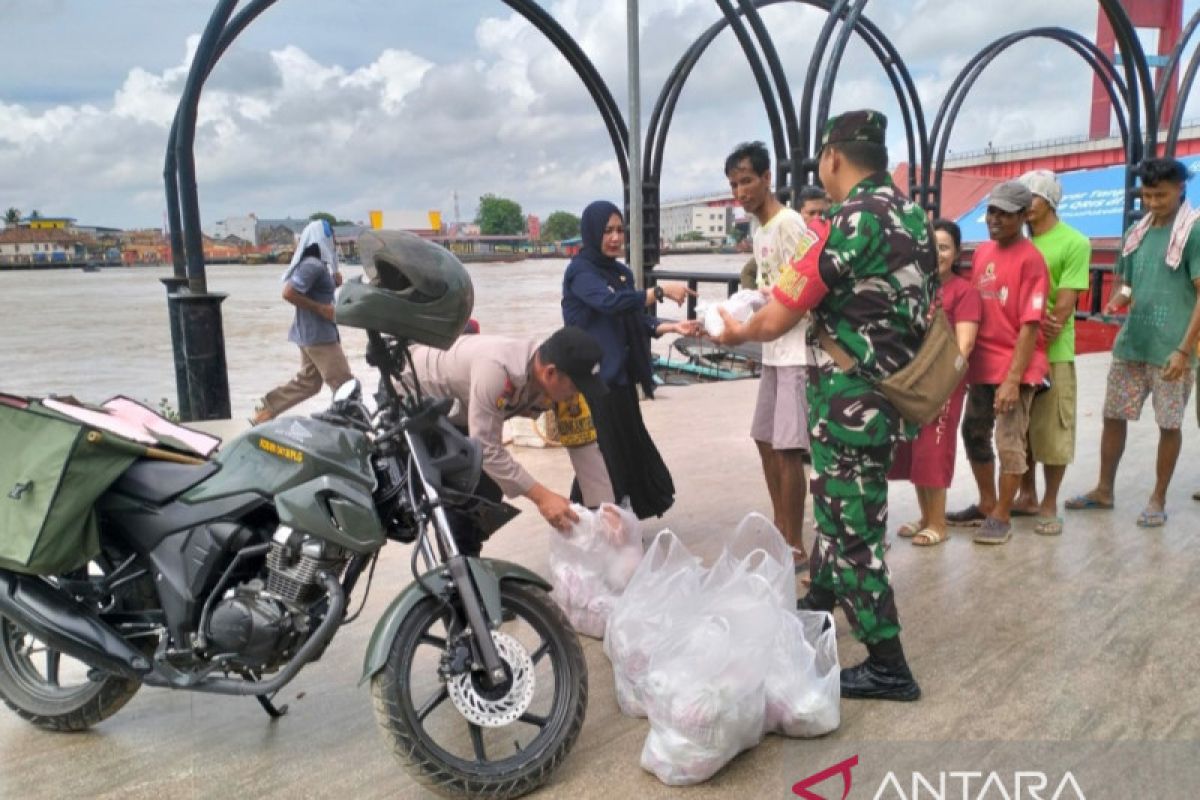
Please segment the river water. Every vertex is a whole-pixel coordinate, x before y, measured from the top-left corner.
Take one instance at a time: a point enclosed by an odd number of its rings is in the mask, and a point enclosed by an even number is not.
[[[5,301],[0,317],[0,391],[26,395],[71,394],[85,401],[101,401],[120,393],[157,407],[164,398],[171,407],[177,406],[165,290],[159,280],[172,274],[169,267],[108,267],[94,274],[76,270],[0,271],[0,295]],[[222,309],[232,408],[235,418],[248,416],[256,398],[291,376],[300,362],[297,349],[286,340],[293,309],[280,298],[280,265],[212,265],[207,270],[210,291],[228,294]],[[540,259],[516,262],[467,265],[475,286],[475,316],[484,333],[543,338],[562,324],[559,301],[565,260]],[[661,269],[737,273],[746,255],[705,255],[664,257]],[[343,341],[353,370],[372,389],[376,380],[363,360],[366,338],[361,330],[343,329]],[[712,284],[701,289],[701,300],[723,297],[724,288]],[[310,411],[328,402],[327,391],[296,410]],[[659,311],[666,317],[683,316],[669,301]],[[362,273],[360,267],[344,267],[348,278]]]

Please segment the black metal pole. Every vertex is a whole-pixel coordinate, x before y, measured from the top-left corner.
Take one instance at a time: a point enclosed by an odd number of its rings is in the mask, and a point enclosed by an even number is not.
[[[186,387],[188,420],[226,419],[232,415],[220,307],[226,295],[209,293],[207,287],[195,172],[194,147],[196,120],[200,91],[216,57],[219,38],[237,4],[237,0],[220,0],[201,37],[177,112],[178,126],[174,143],[178,177],[179,205],[186,265],[187,286],[168,296],[168,303],[178,317]]]

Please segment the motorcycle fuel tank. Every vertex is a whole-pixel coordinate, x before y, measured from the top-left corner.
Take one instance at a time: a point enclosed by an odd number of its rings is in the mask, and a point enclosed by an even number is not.
[[[322,476],[340,477],[360,486],[368,495],[375,490],[375,477],[369,458],[369,444],[363,433],[305,417],[284,417],[257,426],[234,439],[220,450],[215,459],[222,467],[217,474],[185,493],[180,500],[193,503],[251,491],[273,496]]]

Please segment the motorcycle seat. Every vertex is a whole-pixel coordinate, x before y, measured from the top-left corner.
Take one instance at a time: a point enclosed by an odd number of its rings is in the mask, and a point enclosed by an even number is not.
[[[213,461],[197,465],[183,464],[151,459],[140,459],[130,466],[112,486],[112,490],[157,505],[166,503],[217,472],[220,466]]]

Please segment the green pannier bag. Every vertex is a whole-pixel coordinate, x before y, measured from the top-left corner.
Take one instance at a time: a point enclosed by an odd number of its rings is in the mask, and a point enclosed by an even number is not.
[[[79,423],[33,402],[22,409],[0,402],[0,518],[0,568],[36,575],[57,575],[82,567],[99,553],[99,529],[93,503],[147,448],[113,434]]]

